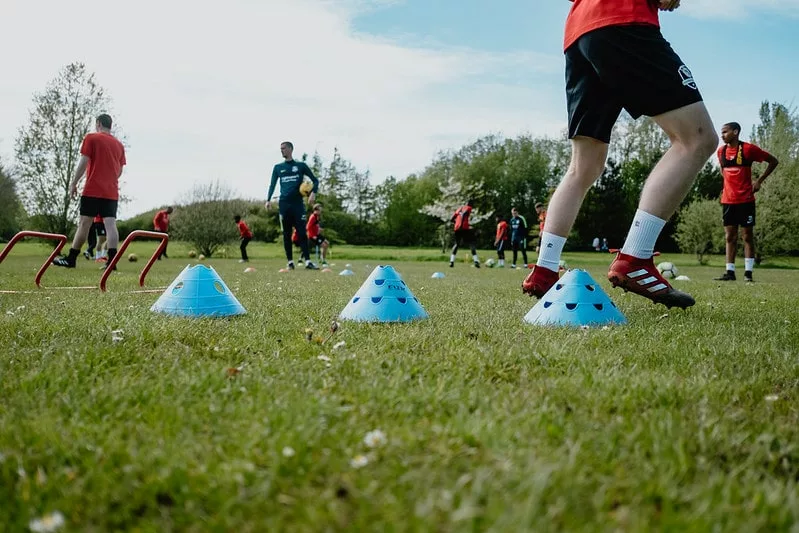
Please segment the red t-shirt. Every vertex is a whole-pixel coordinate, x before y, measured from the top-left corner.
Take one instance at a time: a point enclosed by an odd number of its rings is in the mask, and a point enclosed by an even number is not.
[[[543,210],[540,214],[538,214],[539,227],[539,231],[541,234],[544,230],[546,215],[547,214],[546,210]]]
[[[314,239],[318,237],[320,233],[320,227],[319,218],[316,213],[312,213],[307,222],[306,227],[307,234],[309,239]]]
[[[568,48],[583,35],[591,31],[608,26],[635,24],[649,24],[659,27],[658,7],[649,0],[573,0],[573,5],[566,21],[564,43],[564,51]]]
[[[733,166],[731,167],[722,167],[723,183],[723,189],[721,203],[726,204],[737,204],[754,202],[755,198],[752,183],[751,166]],[[750,163],[766,161],[770,154],[753,144],[741,142],[743,159]],[[726,159],[735,165],[739,149],[724,145],[718,149],[717,153],[720,163],[722,159],[722,150],[726,149]]]
[[[86,181],[82,192],[83,196],[115,200],[119,199],[118,181],[122,168],[126,163],[124,145],[110,133],[99,132],[87,134],[83,141],[80,153],[89,159],[86,175]]]
[[[252,235],[253,236],[251,231],[243,220],[240,220],[237,224],[238,229],[242,238],[252,238]]]
[[[153,220],[153,223],[155,231],[166,232],[168,228],[169,220],[169,214],[166,210],[162,210],[157,212]]]
[[[469,230],[470,228],[469,218],[472,211],[472,207],[466,205],[456,210],[452,218],[454,219],[454,230],[457,231],[465,230]]]
[[[103,221],[103,219],[99,214],[95,216],[93,220],[93,223],[102,223]]]
[[[495,240],[497,241],[504,240],[509,240],[508,229],[508,224],[505,220],[498,222]]]

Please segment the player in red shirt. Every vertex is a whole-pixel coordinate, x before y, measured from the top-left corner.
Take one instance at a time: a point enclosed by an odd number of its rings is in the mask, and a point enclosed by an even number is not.
[[[169,206],[166,209],[158,211],[155,215],[153,221],[153,226],[155,231],[164,233],[168,233],[168,228],[171,214],[174,212],[173,207]],[[159,254],[158,261],[163,257],[168,259],[167,250],[167,246],[165,246],[160,256]]]
[[[497,226],[494,245],[497,251],[498,259],[498,267],[504,267],[505,259],[505,250],[507,246],[509,238],[509,225],[504,219],[502,215],[498,214],[496,216]]]
[[[124,145],[111,134],[112,118],[106,114],[102,114],[97,117],[95,125],[96,132],[87,134],[83,140],[80,152],[81,156],[70,184],[70,195],[76,199],[78,195],[77,185],[85,173],[86,179],[80,199],[79,213],[80,217],[72,245],[67,256],[61,256],[53,260],[54,265],[75,269],[75,260],[87,238],[95,216],[102,217],[107,236],[108,257],[111,261],[116,254],[119,238],[116,221],[119,193],[118,182],[126,162]]]
[[[539,244],[536,248],[536,251],[540,251],[540,246],[541,238],[544,232],[544,229],[547,212],[545,206],[541,202],[537,202],[534,207],[537,214],[537,218],[539,223]]]
[[[455,258],[459,247],[465,243],[469,245],[475,267],[480,268],[479,259],[477,255],[473,230],[470,225],[470,216],[473,209],[473,200],[469,199],[466,204],[455,211],[449,222],[454,222],[454,229],[455,243],[452,249],[450,259],[450,268],[454,267]]]
[[[322,233],[321,221],[321,217],[323,210],[323,205],[319,203],[314,204],[312,213],[309,218],[306,225],[306,231],[309,243],[316,246],[317,250],[317,256],[321,258],[321,265],[327,266],[326,260],[329,243],[324,237]]]
[[[248,262],[249,261],[246,249],[248,244],[253,239],[253,235],[250,229],[244,221],[242,220],[240,215],[235,215],[234,219],[240,234],[241,242],[240,246],[241,256],[240,263]]]
[[[691,72],[660,33],[658,11],[672,11],[680,6],[679,0],[574,0],[565,27],[564,44],[569,137],[573,146],[570,166],[549,202],[548,212],[540,239],[540,251],[535,268],[522,285],[523,291],[540,298],[557,282],[560,256],[586,193],[604,170],[612,129],[623,108],[634,118],[644,115],[651,117],[671,139],[671,146],[654,168],[643,187],[638,206],[624,245],[609,268],[608,277],[611,283],[658,303],[685,308],[696,303],[690,295],[674,289],[658,272],[653,261],[655,244],[663,228],[689,190],[696,176],[717,146],[714,127]]]
[[[724,182],[721,200],[723,211],[723,221],[726,237],[726,272],[715,280],[723,281],[735,281],[735,257],[737,249],[739,228],[744,240],[745,271],[744,280],[752,283],[755,258],[754,232],[755,218],[755,193],[759,191],[766,178],[772,173],[779,163],[777,159],[757,146],[738,140],[741,128],[736,121],[724,125],[721,130],[721,139],[725,144],[719,148],[717,154],[720,164]],[[753,162],[767,162],[768,166],[762,175],[753,182],[752,177],[752,166]]]

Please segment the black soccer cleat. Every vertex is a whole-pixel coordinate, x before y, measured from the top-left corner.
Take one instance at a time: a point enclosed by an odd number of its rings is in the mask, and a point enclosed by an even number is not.
[[[734,271],[727,270],[723,275],[718,277],[714,278],[715,281],[736,281],[736,276]]]

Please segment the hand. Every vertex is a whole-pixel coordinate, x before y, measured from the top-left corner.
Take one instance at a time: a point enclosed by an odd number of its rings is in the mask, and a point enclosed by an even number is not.
[[[312,192],[308,195],[308,203],[309,205],[313,205],[315,202],[315,194],[316,193]]]
[[[753,184],[753,192],[757,193],[761,188],[762,184],[762,181],[760,180],[755,180]]]
[[[71,184],[70,187],[70,195],[73,200],[77,199],[78,195],[77,184]]]
[[[659,0],[658,4],[658,8],[663,11],[673,11],[680,6],[680,0]]]
[[[265,207],[267,211],[271,209],[271,206],[272,202],[270,201],[266,201],[265,203]]]

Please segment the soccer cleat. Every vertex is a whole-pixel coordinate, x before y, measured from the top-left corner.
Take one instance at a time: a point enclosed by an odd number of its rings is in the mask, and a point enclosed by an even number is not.
[[[481,268],[481,266],[479,262],[480,261],[474,261],[474,264],[475,268]]]
[[[307,263],[306,261],[305,268],[308,270],[319,270],[319,268],[312,262],[308,261]]]
[[[513,264],[511,265],[510,266],[511,269],[515,269],[518,267],[514,264]]]
[[[719,281],[734,281],[736,280],[736,276],[734,271],[728,270],[723,274],[724,275],[714,278],[714,280]]]
[[[557,282],[559,278],[559,273],[543,267],[535,266],[522,283],[522,292],[541,299]]]
[[[295,269],[295,265],[293,261],[290,261],[287,266],[289,270],[293,270]]]
[[[92,256],[92,254],[91,252],[87,250],[88,251],[84,251],[83,256],[84,254],[85,259],[90,260]]]
[[[642,259],[619,252],[609,269],[608,278],[612,285],[634,293],[651,300],[655,303],[662,303],[668,308],[675,307],[686,308],[695,304],[695,300],[691,295],[675,289],[660,274],[654,264],[653,258]]]
[[[59,256],[52,261],[52,265],[68,268],[75,268],[76,266],[75,262],[69,260],[67,256]]]
[[[454,262],[451,261],[449,264],[449,266],[450,268],[454,268]]]
[[[241,263],[245,263],[249,261],[248,260],[242,259],[241,259],[237,262]]]
[[[753,277],[753,275],[752,271],[745,271],[744,276],[744,281],[748,283],[750,283],[754,282]]]

